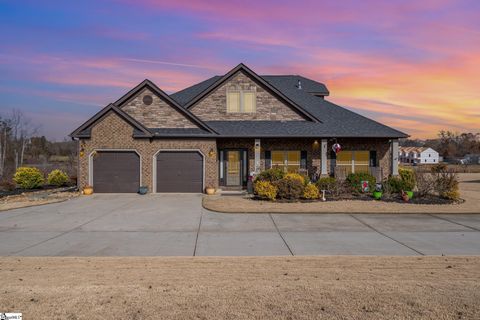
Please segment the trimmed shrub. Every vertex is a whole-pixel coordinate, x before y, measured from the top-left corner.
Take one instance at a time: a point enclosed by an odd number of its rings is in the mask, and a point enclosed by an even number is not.
[[[260,181],[255,181],[254,186],[254,191],[257,196],[264,199],[272,200],[272,201],[276,199],[277,193],[277,187],[270,182],[268,181],[264,181],[258,180]]]
[[[368,181],[370,190],[372,190],[375,188],[376,178],[373,176],[367,173],[352,173],[347,176],[346,181],[352,188],[354,191],[361,192],[362,190],[362,186],[361,181]]]
[[[303,198],[306,199],[318,199],[320,196],[318,188],[314,184],[310,183],[306,185],[303,192]]]
[[[400,177],[403,181],[405,189],[405,191],[413,191],[416,185],[415,172],[411,169],[409,169],[399,168],[399,173]]]
[[[411,191],[406,186],[404,181],[399,177],[395,176],[391,176],[384,182],[383,186],[385,193],[390,194],[396,193],[400,193],[402,190],[405,191]]]
[[[278,198],[282,199],[295,200],[299,199],[303,194],[304,188],[304,184],[298,179],[285,178],[276,182],[277,194]]]
[[[37,168],[29,167],[19,167],[16,171],[13,179],[16,184],[25,189],[32,189],[40,187],[44,182],[44,178],[41,172]]]
[[[49,185],[53,185],[58,187],[67,185],[69,183],[69,179],[68,175],[64,172],[58,169],[55,169],[50,172],[47,178],[47,181]]]
[[[333,177],[323,177],[318,180],[317,183],[316,183],[319,190],[325,190],[328,192],[333,192],[336,188],[337,190],[337,180]]]
[[[292,179],[300,181],[301,183],[305,185],[306,184],[305,177],[303,175],[296,173],[289,173],[285,175],[284,179]]]
[[[255,181],[267,181],[273,183],[280,180],[284,178],[286,174],[283,170],[284,169],[276,168],[273,168],[263,171],[257,175]]]

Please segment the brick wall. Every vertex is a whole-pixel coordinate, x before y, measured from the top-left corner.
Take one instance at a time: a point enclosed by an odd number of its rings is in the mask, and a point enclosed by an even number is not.
[[[135,139],[132,137],[133,131],[132,127],[114,113],[110,112],[93,127],[90,139],[81,139],[80,144],[84,151],[84,155],[79,158],[79,187],[82,188],[88,184],[88,157],[90,153],[96,149],[134,149],[141,155],[142,167],[142,184],[148,186],[150,192],[153,190],[153,156],[161,149],[198,149],[205,155],[205,182],[206,186],[211,185],[217,187],[218,183],[216,154],[212,157],[209,156],[210,149],[216,151],[216,141],[212,139],[156,139],[152,140],[148,139]]]
[[[191,108],[191,112],[204,121],[225,120],[306,120],[300,115],[289,106],[283,103],[264,89],[264,88],[258,85],[242,72],[238,72],[235,76],[212,92]],[[226,93],[228,87],[234,87],[244,89],[256,88],[256,92],[257,100],[255,113],[226,113]]]
[[[121,106],[122,110],[128,114],[148,128],[197,128],[197,125],[192,122],[178,111],[149,90],[145,89],[136,96]],[[143,102],[143,98],[147,95],[150,95],[153,99],[152,104],[147,105]]]
[[[90,139],[82,139],[80,144],[84,151],[84,156],[79,158],[79,186],[82,188],[88,184],[88,155],[96,149],[134,149],[142,156],[142,184],[148,186],[151,191],[153,187],[153,156],[161,149],[199,149],[205,156],[205,184],[218,187],[218,164],[216,152],[217,148],[244,148],[248,149],[249,165],[249,172],[254,170],[254,139],[218,139],[218,141],[211,139],[134,139],[132,135],[133,131],[132,127],[114,113],[110,112],[93,127]],[[261,169],[265,169],[265,150],[307,150],[307,167],[310,174],[314,172],[319,173],[321,168],[320,153],[321,139],[295,139],[261,139]],[[344,150],[377,150],[377,159],[385,177],[391,173],[391,162],[390,145],[388,139],[346,139],[337,139]],[[330,174],[330,165],[331,161],[330,154],[331,147],[334,141],[328,141],[328,151],[327,170]],[[210,150],[216,151],[214,156],[209,156]]]

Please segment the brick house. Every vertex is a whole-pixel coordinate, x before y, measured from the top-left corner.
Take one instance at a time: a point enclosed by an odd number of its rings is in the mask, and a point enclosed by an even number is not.
[[[149,80],[145,80],[118,100],[103,109],[70,134],[72,138],[78,140],[79,156],[79,188],[92,184],[96,192],[136,192],[140,186],[147,186],[150,192],[202,192],[208,186],[224,189],[239,189],[245,187],[250,174],[272,167],[280,167],[287,171],[298,171],[313,177],[332,175],[342,178],[350,172],[369,172],[381,179],[398,172],[398,139],[408,135],[347,110],[326,100],[329,92],[324,84],[297,75],[277,76],[260,76],[241,63],[223,76],[215,76],[169,96]],[[332,151],[333,144],[339,144],[342,151],[336,153]]]

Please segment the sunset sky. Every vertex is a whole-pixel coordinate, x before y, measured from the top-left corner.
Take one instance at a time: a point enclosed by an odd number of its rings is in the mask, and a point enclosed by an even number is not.
[[[405,132],[416,138],[434,137],[439,129],[458,131],[480,132],[480,1],[429,0],[415,1],[258,1],[185,1],[122,0],[118,1],[0,1],[0,113],[8,114],[12,108],[20,109],[35,123],[41,125],[41,133],[50,138],[60,140],[100,109],[146,78],[151,80],[169,94],[214,75],[222,75],[242,61],[259,74],[300,74],[326,84],[330,91],[329,100]]]

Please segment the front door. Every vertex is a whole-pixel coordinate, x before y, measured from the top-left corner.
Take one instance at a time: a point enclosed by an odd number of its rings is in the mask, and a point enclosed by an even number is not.
[[[248,172],[248,153],[246,149],[219,149],[219,184],[222,186],[226,186],[239,187],[246,186],[247,182]]]
[[[241,152],[237,150],[228,150],[226,153],[227,162],[226,160],[226,186],[241,186]]]

